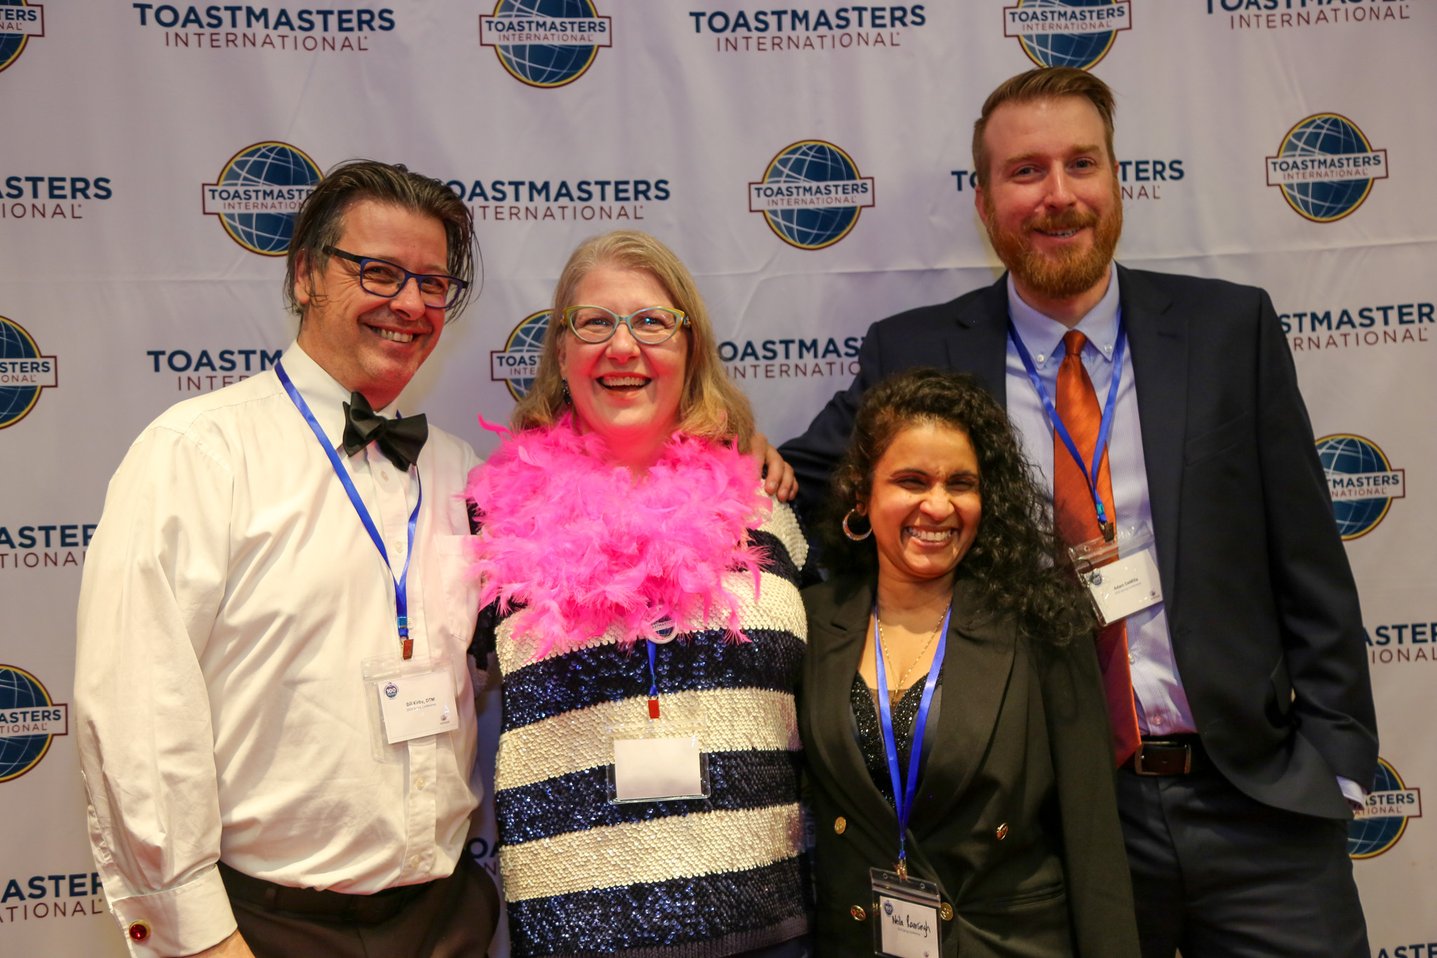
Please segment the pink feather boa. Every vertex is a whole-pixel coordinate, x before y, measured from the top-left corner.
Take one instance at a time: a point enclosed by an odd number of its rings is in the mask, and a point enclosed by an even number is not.
[[[471,545],[472,570],[481,585],[480,608],[498,600],[501,615],[520,605],[511,622],[515,633],[536,639],[536,658],[590,644],[618,625],[618,643],[629,648],[640,638],[661,641],[702,626],[715,613],[726,622],[730,640],[746,641],[739,629],[739,600],[724,587],[724,573],[738,570],[752,576],[757,597],[764,550],[747,545],[747,529],[761,525],[772,505],[759,485],[753,460],[732,447],[676,433],[643,477],[612,461],[601,436],[577,433],[569,416],[554,425],[513,434],[481,420],[481,424],[505,437],[498,450],[470,473],[466,493],[479,509],[482,529]],[[667,620],[678,627],[662,638],[654,626]]]

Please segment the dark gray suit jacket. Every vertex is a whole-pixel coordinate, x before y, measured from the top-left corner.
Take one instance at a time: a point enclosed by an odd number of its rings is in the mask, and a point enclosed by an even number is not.
[[[1342,819],[1350,814],[1334,778],[1339,775],[1369,787],[1377,765],[1376,723],[1357,596],[1290,354],[1270,299],[1263,290],[1220,281],[1118,268],[1120,303],[1132,355],[1162,588],[1174,651],[1200,736],[1218,769],[1243,792],[1262,803],[1310,815]],[[866,389],[896,372],[916,366],[939,366],[972,374],[1005,401],[1007,297],[1004,277],[994,284],[941,305],[920,308],[879,321],[870,328],[860,352],[860,371],[848,390],[836,394],[803,435],[780,448],[801,481],[800,509],[807,514],[826,491],[828,475],[847,444],[857,403]]]

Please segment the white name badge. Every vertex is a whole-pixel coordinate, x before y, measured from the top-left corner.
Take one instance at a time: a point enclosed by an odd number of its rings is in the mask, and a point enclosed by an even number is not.
[[[656,735],[640,737],[624,737],[621,732],[612,738],[613,756],[609,786],[609,800],[614,803],[676,799],[696,799],[709,797],[706,758],[701,752],[696,734]]]
[[[1104,625],[1115,622],[1162,601],[1160,578],[1157,569],[1153,536],[1146,523],[1117,528],[1113,541],[1100,538],[1071,547],[1069,551],[1078,572],[1089,591],[1093,607]]]
[[[458,712],[456,704],[453,679],[446,667],[435,670],[406,675],[395,675],[375,683],[387,744],[393,744],[421,737],[452,732],[457,726]]]
[[[1084,577],[1096,606],[1105,624],[1117,621],[1158,602],[1161,596],[1158,572],[1152,550],[1146,549],[1136,554],[1124,557],[1086,573]]]
[[[918,879],[905,878],[893,872],[872,868],[870,872],[874,906],[874,954],[896,958],[937,958],[941,953],[940,897],[936,884]]]

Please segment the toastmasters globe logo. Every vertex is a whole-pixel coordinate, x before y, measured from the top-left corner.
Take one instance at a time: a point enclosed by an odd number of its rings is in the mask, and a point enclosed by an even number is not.
[[[512,330],[502,349],[491,351],[491,380],[504,383],[513,398],[517,401],[525,397],[532,386],[539,362],[543,340],[547,330],[550,314],[547,309],[529,314]]]
[[[835,8],[804,6],[746,9],[688,10],[695,34],[712,37],[715,51],[721,53],[758,52],[798,52],[901,47],[906,30],[926,26],[925,3],[873,6],[842,6]]]
[[[287,254],[297,211],[321,176],[321,172],[313,160],[301,150],[286,143],[270,141],[248,146],[229,159],[221,171],[216,183],[202,185],[204,214],[218,216],[224,229],[234,241],[249,251],[267,256],[282,256]]]
[[[33,674],[16,666],[0,664],[0,783],[9,782],[24,775],[39,765],[49,751],[53,738],[68,734],[68,705],[56,703],[41,681]]]
[[[370,36],[395,30],[396,24],[393,9],[363,6],[328,9],[229,3],[199,5],[135,2],[129,4],[136,13],[140,29],[162,32],[164,47],[176,49],[250,49],[301,53],[368,53]]]
[[[0,73],[17,61],[26,48],[31,37],[44,37],[44,9],[41,5],[30,4],[23,0],[0,0]]]
[[[1420,789],[1408,787],[1398,772],[1387,760],[1380,758],[1378,768],[1364,807],[1356,812],[1349,826],[1348,853],[1352,859],[1359,860],[1374,858],[1388,851],[1397,844],[1405,832],[1409,821],[1421,817]]]
[[[499,0],[492,14],[479,16],[480,45],[494,48],[500,63],[509,74],[526,85],[541,88],[556,88],[572,83],[585,73],[594,62],[600,48],[612,46],[611,18],[599,15],[593,0]]]
[[[58,386],[58,364],[55,356],[43,355],[35,340],[26,329],[13,320],[0,315],[0,429],[8,428],[23,420],[37,405],[42,389]]]
[[[1025,54],[1034,64],[1044,67],[1062,66],[1086,70],[1101,61],[1113,46],[1118,33],[1131,28],[1131,3],[1127,0],[1020,0],[1016,5],[1003,7],[1004,36],[1018,39]]]
[[[1305,118],[1292,127],[1283,138],[1277,154],[1266,158],[1267,186],[1280,188],[1289,206],[1304,218],[1316,223],[1330,223],[1350,215],[1366,200],[1376,180],[1388,178],[1386,149],[1373,149],[1367,137],[1350,119],[1334,113],[1320,113]]]
[[[834,144],[820,140],[803,140],[785,147],[770,161],[761,181],[749,184],[749,211],[762,213],[773,232],[786,243],[799,249],[816,250],[832,246],[848,235],[856,225],[862,209],[874,206],[874,179],[860,175],[857,165],[849,154]]]
[[[1322,437],[1316,441],[1318,455],[1328,482],[1336,521],[1343,540],[1352,540],[1368,534],[1386,517],[1393,501],[1405,497],[1404,469],[1394,469],[1384,452],[1371,440],[1356,435],[1338,434]]]

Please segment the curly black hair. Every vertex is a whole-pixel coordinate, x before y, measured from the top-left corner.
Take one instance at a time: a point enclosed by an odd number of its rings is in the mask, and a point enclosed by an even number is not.
[[[1093,634],[1097,622],[1063,550],[1057,550],[1049,503],[1035,481],[1004,409],[972,376],[918,367],[892,377],[866,393],[858,410],[849,447],[832,477],[826,520],[821,526],[824,539],[823,563],[833,572],[877,575],[877,550],[871,538],[855,543],[840,533],[842,518],[857,504],[869,500],[876,464],[902,430],[924,423],[942,424],[964,432],[978,457],[982,515],[976,540],[959,565],[958,574],[970,582],[978,601],[991,612],[1010,616],[1025,635],[1058,643]]]

